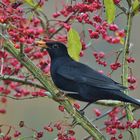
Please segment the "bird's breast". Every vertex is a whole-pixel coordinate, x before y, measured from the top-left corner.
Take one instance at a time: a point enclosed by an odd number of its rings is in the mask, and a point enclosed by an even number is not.
[[[60,75],[54,74],[52,74],[52,78],[55,85],[62,90],[68,91],[75,92],[79,89],[78,88],[77,84],[73,81],[65,78]]]
[[[78,87],[77,83],[74,82],[74,81],[67,79],[62,76],[58,74],[53,71],[51,73],[52,79],[57,88],[58,88],[64,91],[74,92],[78,92]]]

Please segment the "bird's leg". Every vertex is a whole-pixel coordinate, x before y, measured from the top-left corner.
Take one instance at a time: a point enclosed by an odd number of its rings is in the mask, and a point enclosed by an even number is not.
[[[89,102],[88,104],[83,107],[80,111],[80,112],[83,116],[85,112],[83,111],[92,103]]]

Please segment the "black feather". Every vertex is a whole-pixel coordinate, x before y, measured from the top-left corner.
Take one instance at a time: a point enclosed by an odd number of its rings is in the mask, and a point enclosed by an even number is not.
[[[56,86],[62,90],[74,92],[76,93],[74,94],[69,93],[68,96],[78,100],[92,103],[98,100],[107,99],[116,100],[133,103],[133,104],[140,105],[140,104],[139,100],[133,98],[123,93],[123,89],[124,90],[128,89],[110,78],[104,75],[99,73],[88,66],[79,62],[74,61],[68,54],[67,49],[65,45],[59,42],[48,42],[46,43],[48,47],[47,49],[50,55],[52,61],[51,64],[51,73],[52,79]]]

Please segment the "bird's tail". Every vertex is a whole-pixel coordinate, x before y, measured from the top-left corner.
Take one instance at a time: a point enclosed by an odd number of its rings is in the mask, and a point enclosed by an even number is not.
[[[121,95],[120,93],[118,97],[121,98],[119,100],[126,102],[127,102],[140,106],[140,100],[138,99],[136,99],[127,95],[122,92],[121,91]]]

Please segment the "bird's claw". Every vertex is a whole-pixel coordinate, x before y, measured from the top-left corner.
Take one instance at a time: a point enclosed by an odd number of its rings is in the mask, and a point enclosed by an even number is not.
[[[79,113],[83,116],[85,115],[85,111],[82,109],[78,111],[80,112]]]

